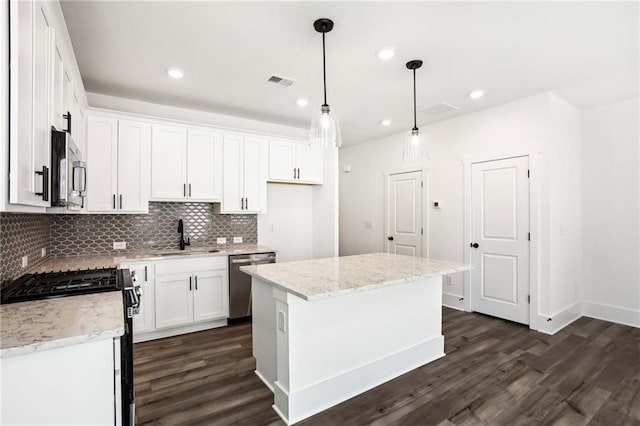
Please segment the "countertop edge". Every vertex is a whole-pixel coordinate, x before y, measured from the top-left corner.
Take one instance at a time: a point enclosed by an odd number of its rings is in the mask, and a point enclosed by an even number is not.
[[[0,359],[4,359],[16,356],[34,353],[84,343],[112,338],[120,337],[124,335],[124,323],[122,326],[115,329],[106,330],[88,335],[79,335],[55,339],[43,342],[39,342],[6,348],[0,349]]]
[[[339,290],[332,292],[313,295],[304,294],[281,284],[273,281],[255,272],[246,270],[244,266],[240,268],[241,271],[251,276],[259,279],[270,284],[275,287],[308,301],[314,301],[361,292],[373,290],[389,286],[392,286],[437,276],[449,275],[455,273],[467,271],[474,268],[470,265],[466,265],[459,268],[438,271],[427,274],[419,275],[388,281],[372,283],[369,285],[349,289]]]

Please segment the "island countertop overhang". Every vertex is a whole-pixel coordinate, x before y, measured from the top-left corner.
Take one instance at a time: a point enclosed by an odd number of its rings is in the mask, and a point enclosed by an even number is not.
[[[331,258],[317,259],[241,267],[240,270],[248,274],[305,300],[312,301],[356,292],[373,290],[377,288],[470,270],[473,266],[454,262],[384,253],[366,254]]]

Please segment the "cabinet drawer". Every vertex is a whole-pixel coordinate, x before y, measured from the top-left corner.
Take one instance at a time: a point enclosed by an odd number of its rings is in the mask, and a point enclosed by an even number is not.
[[[155,271],[156,275],[162,275],[180,273],[192,273],[190,272],[218,269],[227,269],[227,256],[207,256],[209,257],[191,258],[169,259],[156,262],[155,267]]]

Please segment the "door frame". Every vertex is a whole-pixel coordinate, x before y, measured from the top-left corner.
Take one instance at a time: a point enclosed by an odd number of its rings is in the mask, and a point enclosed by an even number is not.
[[[529,179],[529,227],[530,231],[529,270],[529,293],[531,298],[529,308],[529,328],[535,330],[539,329],[539,265],[539,237],[540,233],[539,218],[539,197],[540,153],[531,153],[515,152],[505,155],[495,155],[479,156],[463,159],[464,177],[464,236],[463,251],[465,264],[471,264],[471,257],[472,201],[472,178],[471,169],[473,164],[522,157],[528,157],[530,174]],[[462,309],[471,313],[471,272],[465,271],[464,275]]]
[[[383,250],[388,253],[389,247],[387,237],[389,234],[389,206],[390,180],[391,175],[415,172],[421,172],[423,185],[422,188],[422,227],[424,231],[421,238],[422,252],[422,258],[429,258],[429,238],[428,227],[429,223],[428,208],[429,184],[428,186],[429,168],[427,163],[408,166],[403,166],[389,169],[385,169],[383,174],[384,178],[383,216],[384,217],[383,232]]]

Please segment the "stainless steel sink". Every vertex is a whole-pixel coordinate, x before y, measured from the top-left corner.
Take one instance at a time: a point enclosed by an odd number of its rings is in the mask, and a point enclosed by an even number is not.
[[[158,256],[180,256],[193,254],[190,252],[186,252],[182,251],[184,252],[167,252],[157,253]]]
[[[157,256],[165,257],[170,256],[182,256],[199,254],[208,253],[215,253],[221,251],[218,249],[193,249],[184,251],[179,251],[161,252],[157,253]]]

